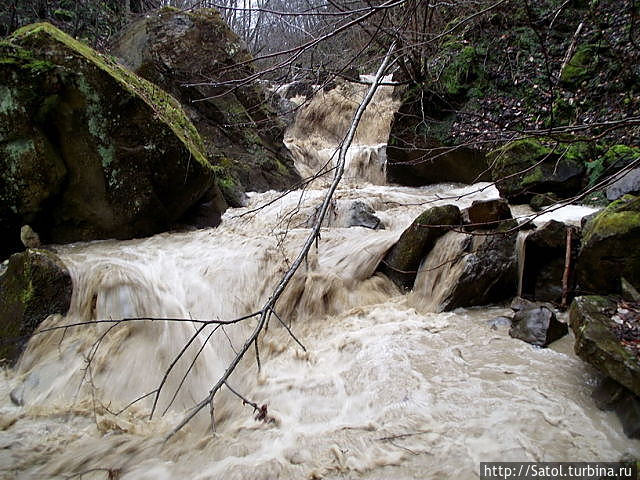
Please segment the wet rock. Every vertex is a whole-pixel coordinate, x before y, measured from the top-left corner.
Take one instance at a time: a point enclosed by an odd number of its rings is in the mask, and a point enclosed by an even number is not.
[[[536,306],[534,307],[521,309],[515,313],[512,326],[508,333],[512,338],[517,338],[536,346],[545,347],[568,333],[568,329],[567,325],[558,321],[553,311],[545,306]]]
[[[476,200],[467,208],[462,211],[462,216],[466,230],[472,230],[480,228],[497,228],[503,220],[513,219],[506,199],[501,199],[481,200]]]
[[[393,119],[387,149],[387,177],[389,181],[403,185],[418,186],[446,182],[474,183],[480,181],[488,181],[489,177],[485,155],[481,151],[459,146],[447,146],[435,137],[435,132],[426,131],[423,120],[425,112],[430,112],[435,115],[442,112],[431,112],[435,108],[428,99],[418,88],[408,93]]]
[[[494,318],[487,321],[487,325],[493,330],[497,330],[500,327],[509,327],[512,325],[512,321],[509,317],[500,316],[495,318]]]
[[[627,281],[637,289],[640,288],[640,251],[638,247],[640,240],[640,197],[628,195],[611,204],[605,209],[585,222],[576,268],[578,287],[581,291],[591,293],[619,293],[621,289],[621,277],[625,277]]]
[[[635,352],[623,345],[614,334],[612,329],[613,325],[611,318],[618,308],[616,302],[606,297],[600,296],[584,296],[575,298],[571,305],[569,313],[570,325],[576,337],[575,348],[576,354],[585,361],[589,363],[606,375],[624,386],[637,395],[640,393],[640,363]]]
[[[243,43],[224,21],[217,10],[201,9],[186,11],[170,8],[164,8],[146,15],[128,26],[114,42],[112,53],[120,58],[136,73],[160,86],[178,99],[203,138],[208,157],[219,173],[219,185],[228,204],[238,206],[242,191],[262,191],[288,188],[300,180],[289,153],[282,141],[285,125],[265,100],[266,93],[258,82],[232,84],[249,76],[254,72],[249,64],[251,56]]]
[[[110,58],[101,55],[48,24],[36,24],[19,29],[6,41],[0,42],[0,99],[0,221],[5,233],[0,240],[0,256],[19,249],[20,227],[25,224],[31,225],[39,234],[44,243],[57,243],[104,238],[127,238],[149,235],[169,228],[215,184],[214,172],[203,153],[204,147],[200,137],[175,99],[143,79],[129,72]]]
[[[413,286],[418,268],[422,260],[434,246],[437,239],[453,227],[461,224],[461,214],[457,206],[451,205],[432,207],[424,212],[403,232],[398,241],[387,253],[384,259],[378,267],[378,271],[385,273],[395,284],[405,291],[410,290]]]
[[[516,294],[517,280],[517,260],[515,250],[517,233],[503,234],[473,235],[467,247],[467,252],[459,258],[462,268],[458,269],[454,268],[460,274],[454,282],[451,292],[441,304],[442,311],[447,311],[462,307],[468,307],[488,304],[498,302],[512,297]]]
[[[534,211],[540,211],[547,207],[558,203],[559,199],[555,194],[551,192],[534,194],[529,202],[529,204]]]
[[[534,194],[553,192],[560,198],[567,198],[577,193],[581,188],[585,179],[586,170],[582,162],[574,159],[567,155],[563,156],[533,139],[526,139],[510,143],[491,152],[487,155],[491,168],[491,176],[502,197],[516,203],[524,203],[529,201]]]
[[[20,238],[23,245],[27,248],[38,248],[41,244],[39,236],[29,225],[22,225],[20,232]]]
[[[592,397],[599,409],[607,411],[614,411],[620,420],[625,434],[631,438],[640,438],[640,398],[631,391],[610,378],[606,377],[592,392]]]
[[[28,250],[22,253],[15,254],[10,257],[7,270],[0,278],[0,357],[11,363],[15,362],[22,351],[30,335],[45,318],[52,314],[66,314],[70,306],[72,291],[72,282],[69,272],[60,259],[53,253],[43,250]]]
[[[375,214],[375,212],[371,206],[361,201],[353,201],[350,207],[347,216],[347,227],[354,226],[360,226],[372,229],[384,229],[384,226],[379,218]]]
[[[617,180],[607,187],[605,193],[608,200],[611,201],[616,200],[627,194],[636,194],[640,193],[640,167],[629,171],[621,175]]]
[[[529,234],[524,241],[524,262],[521,281],[521,295],[529,299],[539,301],[558,302],[562,299],[563,287],[563,277],[565,268],[567,237],[567,229],[573,227],[568,227],[562,222],[551,220]],[[572,256],[576,252],[579,244],[579,234],[575,229],[572,233]],[[569,293],[573,290],[574,282],[573,275],[569,280]]]

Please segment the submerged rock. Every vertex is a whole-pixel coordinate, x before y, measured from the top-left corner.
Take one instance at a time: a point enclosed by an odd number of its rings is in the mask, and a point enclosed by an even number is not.
[[[577,276],[578,288],[583,292],[600,294],[609,293],[619,293],[621,289],[621,276],[637,289],[640,288],[640,250],[638,246],[640,242],[640,197],[628,195],[611,204],[605,209],[587,220],[584,225],[581,245],[577,261]]]
[[[506,198],[511,201],[524,203],[530,200],[535,194],[546,193],[553,193],[562,198],[566,198],[577,193],[582,187],[586,171],[582,162],[575,160],[568,155],[561,155],[533,138],[512,142],[491,152],[487,155],[491,166],[491,176],[502,197]]]
[[[384,226],[379,218],[375,214],[375,212],[371,206],[361,201],[357,200],[352,202],[349,209],[346,225],[347,227],[354,226],[360,226],[372,229],[384,229]]]
[[[43,250],[29,250],[11,256],[6,270],[0,277],[0,357],[11,363],[15,362],[24,348],[29,336],[45,318],[52,314],[66,314],[70,306],[72,291],[72,281],[68,270],[59,258],[53,253]]]
[[[160,86],[178,99],[203,138],[208,157],[219,173],[219,184],[228,203],[233,206],[242,206],[240,191],[259,191],[288,188],[299,180],[293,161],[282,141],[285,125],[266,102],[266,93],[257,81],[246,83],[245,78],[252,76],[251,56],[239,38],[224,21],[217,10],[203,9],[184,11],[172,8],[164,8],[146,15],[130,25],[117,38],[111,51],[136,73]]]
[[[127,71],[108,57],[101,55],[48,24],[36,24],[18,30],[6,41],[0,42],[0,168],[0,218],[5,234],[0,241],[0,256],[18,249],[20,226],[31,224],[45,243],[143,236],[166,230],[209,191],[212,196],[220,196],[214,181],[214,173],[205,156],[201,138],[175,99],[145,80]],[[225,209],[222,203],[217,216]]]
[[[445,205],[428,209],[415,219],[413,223],[403,232],[398,241],[388,252],[378,267],[378,271],[385,273],[397,286],[406,291],[412,288],[420,263],[433,247],[437,239],[450,230],[452,226],[461,225],[461,214],[457,206],[451,205]]]
[[[564,323],[559,322],[556,317],[554,312],[546,306],[535,305],[528,308],[524,308],[517,311],[513,317],[512,326],[509,331],[510,336],[541,347],[545,347],[568,333],[568,326]]]
[[[630,390],[636,395],[640,395],[640,362],[636,353],[621,343],[612,330],[614,323],[611,318],[616,313],[617,305],[615,301],[606,297],[598,296],[582,296],[574,299],[569,311],[571,327],[576,337],[575,348],[576,354],[585,361]]]

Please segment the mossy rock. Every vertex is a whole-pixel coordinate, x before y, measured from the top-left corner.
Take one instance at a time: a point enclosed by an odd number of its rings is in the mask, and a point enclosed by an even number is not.
[[[577,265],[578,286],[581,291],[588,293],[619,293],[621,289],[621,277],[626,278],[636,289],[640,288],[640,251],[637,247],[640,243],[640,197],[628,195],[612,203],[602,211],[588,220],[584,226],[582,240]]]
[[[615,312],[617,307],[616,302],[607,297],[599,296],[582,296],[574,299],[569,310],[569,320],[576,339],[574,347],[577,355],[603,373],[629,389],[637,395],[640,395],[640,363],[635,353],[628,349],[616,338],[611,329],[612,322],[611,317]]]
[[[591,44],[579,46],[561,73],[560,80],[567,88],[576,89],[585,81],[589,80],[598,73],[596,69],[598,46]]]
[[[491,176],[502,196],[514,202],[526,203],[535,195],[541,193],[553,193],[562,198],[567,198],[577,193],[582,187],[585,182],[585,168],[582,162],[577,157],[577,150],[571,147],[560,146],[554,150],[535,139],[522,139],[505,145],[487,154],[491,170]]]
[[[461,225],[461,213],[457,206],[451,205],[445,205],[428,209],[415,219],[413,223],[403,232],[398,241],[388,252],[377,270],[384,273],[402,289],[408,292],[413,286],[418,268],[422,260],[434,246],[437,239],[443,235],[453,226]]]
[[[72,281],[68,270],[59,258],[53,253],[43,250],[28,250],[10,257],[7,270],[0,277],[0,359],[13,363],[22,351],[30,335],[44,319],[53,314],[66,314],[70,306],[72,291]]]
[[[241,202],[243,190],[259,191],[288,188],[300,180],[282,140],[285,126],[265,100],[266,94],[257,82],[245,83],[244,79],[253,74],[250,54],[240,39],[226,24],[216,9],[200,9],[187,12],[175,9],[164,8],[156,12],[152,12],[132,24],[118,36],[111,51],[135,72],[167,90],[181,102],[203,138],[208,156],[218,172],[219,184],[228,202],[234,206]]]
[[[437,98],[433,98],[433,94],[423,90],[423,86],[418,86],[405,92],[402,103],[392,121],[387,150],[387,178],[389,182],[412,186],[419,186],[445,182],[468,183],[490,180],[484,153],[478,150],[461,146],[453,146],[445,143],[450,125],[455,119],[455,115],[443,113],[451,110],[451,106],[439,104]],[[425,116],[435,119],[431,122],[422,121]]]
[[[176,100],[158,87],[130,72],[109,57],[100,54],[47,23],[25,26],[0,44],[0,83],[3,95],[0,106],[0,163],[4,188],[0,197],[0,215],[11,243],[3,238],[0,256],[14,250],[20,226],[26,223],[32,224],[45,242],[64,242],[105,238],[128,238],[152,234],[169,228],[215,184],[214,173],[206,157],[201,137]]]

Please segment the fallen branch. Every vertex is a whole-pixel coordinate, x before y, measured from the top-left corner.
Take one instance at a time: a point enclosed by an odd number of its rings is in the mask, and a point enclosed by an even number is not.
[[[213,412],[213,402],[216,395],[227,381],[251,346],[256,345],[260,334],[265,328],[271,316],[275,311],[275,304],[283,293],[295,274],[306,258],[310,250],[319,237],[322,223],[331,204],[332,197],[338,186],[344,172],[347,152],[355,136],[356,129],[367,107],[371,101],[389,67],[392,53],[395,49],[395,42],[389,49],[377,72],[372,84],[356,112],[343,142],[340,147],[337,165],[333,180],[324,198],[323,202],[310,232],[296,259],[286,273],[260,311],[255,314],[260,316],[258,322],[251,334],[246,340],[222,375],[211,389],[208,395],[199,402],[184,419],[175,426],[165,439],[167,441],[187,424],[202,410],[208,405]]]

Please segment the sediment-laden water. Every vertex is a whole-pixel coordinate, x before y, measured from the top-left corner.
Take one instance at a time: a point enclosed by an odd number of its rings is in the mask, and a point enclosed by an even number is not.
[[[319,241],[277,305],[278,313],[307,351],[275,320],[258,345],[262,369],[258,372],[253,349],[235,371],[228,385],[247,399],[267,408],[262,420],[226,387],[216,398],[213,411],[205,411],[169,440],[166,435],[213,386],[257,321],[252,319],[223,327],[207,326],[196,336],[201,320],[232,320],[260,309],[290,264],[307,235],[323,193],[323,178],[285,197],[275,192],[251,195],[248,207],[227,211],[219,228],[163,234],[141,240],[97,242],[57,247],[72,274],[75,290],[68,316],[48,318],[41,328],[72,324],[85,324],[35,335],[16,368],[4,371],[0,389],[0,478],[13,479],[81,478],[86,479],[300,479],[323,478],[376,479],[477,479],[480,461],[617,461],[624,455],[640,456],[640,442],[626,439],[614,414],[597,410],[589,396],[598,374],[573,355],[570,335],[543,350],[509,337],[507,327],[491,325],[492,319],[508,312],[500,305],[438,313],[435,300],[402,295],[386,277],[373,273],[384,254],[416,216],[431,205],[454,203],[464,207],[474,199],[497,197],[497,191],[489,184],[411,188],[384,185],[384,140],[393,103],[389,92],[382,91],[376,103],[388,113],[365,119],[357,144],[350,151],[345,181],[336,195]],[[350,108],[337,109],[338,98],[318,98],[302,119],[308,123],[294,125],[287,140],[301,171],[308,174],[333,163],[335,111],[348,116]],[[346,227],[353,201],[364,201],[375,210],[385,228]],[[133,320],[117,324],[97,321],[139,317],[172,318],[176,321]],[[443,259],[456,242],[439,242]],[[446,284],[429,287],[427,297]],[[316,125],[318,134],[302,136]]]

